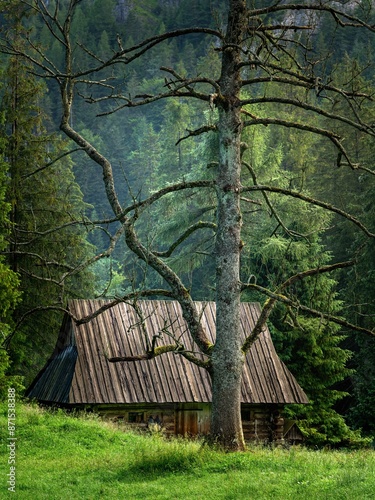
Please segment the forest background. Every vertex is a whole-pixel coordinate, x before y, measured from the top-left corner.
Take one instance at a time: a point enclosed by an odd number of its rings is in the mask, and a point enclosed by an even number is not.
[[[1,56],[2,85],[1,89],[0,260],[0,324],[4,348],[0,352],[2,393],[11,384],[28,385],[53,350],[67,298],[120,297],[141,285],[158,287],[160,278],[131,254],[112,228],[110,211],[100,174],[93,175],[83,154],[58,135],[60,111],[55,85],[40,82],[19,57]],[[289,198],[279,198],[270,194],[266,203],[261,194],[248,201],[243,212],[242,282],[255,282],[268,288],[301,270],[345,261],[357,252],[358,260],[349,273],[322,274],[295,285],[297,294],[312,308],[326,310],[350,318],[350,322],[371,330],[374,326],[375,303],[374,298],[375,249],[347,220]],[[371,337],[335,326],[321,319],[299,318],[295,322],[286,306],[278,305],[269,321],[277,351],[309,396],[311,403],[307,408],[289,408],[289,415],[298,420],[310,444],[360,444],[359,428],[363,435],[375,436],[375,340]],[[136,107],[109,114],[106,100],[87,107],[87,87],[74,109],[74,126],[102,148],[114,164],[117,189],[124,203],[144,197],[169,183],[197,177],[211,179],[217,147],[214,134],[183,139],[204,120],[209,128],[216,120],[216,111],[209,106],[180,99],[155,102],[147,107]],[[374,175],[337,164],[337,155],[327,142],[316,136],[301,140],[301,131],[270,126],[247,128],[243,140],[251,145],[244,157],[249,167],[243,174],[250,178],[254,167],[261,184],[276,180],[282,185],[349,211],[353,208],[367,227],[374,226]],[[217,26],[222,20],[226,2],[143,0],[145,1],[86,0],[79,4],[72,28],[77,39],[84,40],[86,49],[101,58],[110,56],[120,37],[125,47],[167,30],[195,26]],[[374,78],[373,47],[365,31],[341,27],[328,18],[319,24],[311,41],[320,57],[320,70],[326,83],[334,73],[344,87],[372,95]],[[150,51],[145,58],[137,60],[123,76],[128,94],[134,96],[142,88],[143,95],[151,94],[160,80],[160,65],[174,67],[179,74],[202,72],[208,68],[217,75],[220,57],[214,45],[195,33],[182,40],[172,40]],[[168,249],[175,239],[176,228],[191,226],[201,220],[214,220],[214,199],[189,194],[168,197],[142,219],[141,235],[150,241],[158,237]],[[195,232],[169,256],[169,264],[181,275],[195,300],[214,300],[214,232],[203,239]],[[49,29],[28,15],[21,15],[20,2],[14,1],[1,18],[2,31],[11,29],[15,37],[34,28],[50,59],[58,66],[62,56],[60,44],[51,42]],[[373,170],[375,143],[359,133],[352,133],[346,146],[355,152],[355,160]],[[292,113],[299,119],[297,108],[274,106],[281,117]],[[375,123],[373,102],[366,103],[366,121]],[[327,102],[327,110],[340,106],[317,91],[316,98]],[[243,299],[263,302],[265,297],[249,292]],[[88,87],[94,99],[100,99],[100,89]],[[252,105],[252,111],[261,114],[262,105]],[[280,89],[280,98],[287,97],[288,88]],[[344,132],[345,124],[339,123],[336,132]],[[259,97],[268,91],[259,85]],[[321,116],[319,125],[324,128],[326,117]],[[251,247],[245,237],[251,231]]]

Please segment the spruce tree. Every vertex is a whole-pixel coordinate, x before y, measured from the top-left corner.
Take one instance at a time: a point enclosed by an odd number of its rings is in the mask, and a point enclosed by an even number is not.
[[[7,260],[13,272],[19,276],[23,299],[13,313],[14,329],[5,337],[5,345],[13,362],[12,372],[24,374],[28,383],[53,349],[62,315],[57,310],[65,308],[66,298],[90,293],[91,287],[88,280],[90,271],[79,274],[80,265],[92,255],[92,250],[86,241],[86,235],[79,222],[84,220],[87,207],[83,202],[83,196],[74,178],[72,161],[67,154],[66,144],[56,135],[47,131],[49,124],[43,110],[43,105],[46,87],[35,80],[26,61],[15,55],[8,59],[4,74],[4,88],[0,106],[4,117],[0,134],[5,137],[4,154],[8,171],[6,199],[10,207],[10,223],[9,246],[7,250]],[[24,14],[20,6],[9,14],[8,25],[11,29],[14,45],[21,44],[20,35],[24,28],[21,24]]]
[[[19,281],[17,274],[11,270],[6,258],[8,246],[8,238],[11,226],[9,216],[10,208],[10,204],[6,202],[6,193],[8,185],[7,163],[4,159],[4,153],[6,149],[6,141],[4,137],[0,137],[0,142],[0,337],[2,342],[7,338],[13,326],[12,317],[13,312],[20,300]],[[0,400],[7,398],[7,388],[16,386],[20,387],[21,380],[9,376],[11,363],[7,351],[1,347],[0,352]]]

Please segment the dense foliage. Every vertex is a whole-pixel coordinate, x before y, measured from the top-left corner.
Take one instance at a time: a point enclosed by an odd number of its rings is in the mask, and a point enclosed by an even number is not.
[[[74,176],[72,160],[67,155],[67,145],[52,130],[53,125],[48,118],[49,104],[46,88],[31,75],[29,66],[17,56],[3,60],[3,84],[0,108],[4,118],[0,126],[3,148],[4,165],[7,171],[3,192],[9,208],[9,220],[6,237],[2,246],[9,266],[19,280],[18,293],[23,294],[11,316],[13,328],[3,335],[4,345],[13,363],[12,373],[25,377],[25,384],[30,383],[36,372],[48,357],[57,339],[52,332],[58,332],[62,316],[54,307],[64,307],[67,297],[81,296],[91,292],[85,277],[87,271],[79,274],[80,264],[90,258],[91,249],[86,240],[86,232],[76,224],[77,219],[83,216],[87,206],[83,201],[83,196]],[[8,21],[17,43],[22,43],[20,35],[24,29],[21,22],[23,18],[22,13],[16,9],[8,13]],[[1,284],[10,289],[11,285],[4,279]],[[4,309],[7,303],[4,299]]]
[[[4,339],[9,335],[13,324],[12,318],[12,314],[16,306],[20,299],[19,282],[17,274],[10,268],[5,257],[0,255],[0,330],[1,338]],[[6,202],[6,193],[8,185],[8,166],[4,158],[5,154],[6,142],[6,138],[1,138],[0,141],[0,252],[6,250],[7,246],[7,240],[10,230],[10,221],[9,216],[10,208],[10,204]],[[7,394],[7,388],[11,385],[19,385],[21,381],[9,375],[10,363],[9,355],[6,350],[0,348],[0,399],[2,400]]]

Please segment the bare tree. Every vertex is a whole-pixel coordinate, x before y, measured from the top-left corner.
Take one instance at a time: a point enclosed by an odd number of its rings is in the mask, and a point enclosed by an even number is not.
[[[252,343],[256,340],[276,303],[281,301],[305,314],[316,316],[359,330],[354,324],[323,311],[316,311],[288,296],[288,289],[293,283],[306,277],[350,266],[354,260],[297,273],[274,290],[265,289],[254,283],[243,284],[240,279],[241,231],[242,225],[241,200],[246,192],[262,192],[266,202],[271,205],[266,193],[273,192],[319,206],[347,218],[372,240],[375,233],[364,226],[355,216],[329,204],[294,191],[270,185],[259,185],[254,171],[250,185],[241,185],[242,155],[245,146],[240,142],[244,127],[272,125],[298,129],[308,134],[314,134],[331,143],[337,149],[337,163],[355,169],[366,168],[367,173],[374,174],[370,169],[354,162],[341,137],[333,129],[322,129],[314,123],[314,116],[324,116],[332,123],[342,123],[363,134],[375,137],[375,128],[361,119],[361,104],[371,97],[362,92],[345,90],[331,80],[323,81],[318,71],[317,59],[312,55],[310,39],[321,16],[330,16],[341,27],[356,27],[373,32],[375,28],[354,14],[350,5],[318,1],[295,4],[276,0],[266,7],[256,8],[247,6],[245,0],[229,0],[225,28],[197,27],[177,30],[149,38],[129,48],[124,48],[120,39],[112,56],[106,60],[91,52],[81,43],[73,43],[71,37],[72,19],[80,0],[70,0],[61,12],[59,2],[50,3],[43,0],[31,0],[19,2],[39,16],[64,50],[65,62],[62,71],[29,36],[28,41],[30,50],[19,53],[35,66],[35,73],[42,78],[55,80],[60,90],[62,110],[60,130],[101,169],[107,197],[113,212],[113,220],[120,224],[119,234],[123,234],[129,249],[163,278],[166,289],[149,290],[143,289],[117,300],[125,300],[156,295],[175,299],[179,302],[191,334],[205,361],[190,354],[189,359],[210,372],[213,388],[211,436],[213,440],[232,450],[244,450],[240,408],[241,375],[244,359]],[[138,199],[125,208],[117,196],[110,160],[72,125],[72,111],[78,88],[98,86],[108,94],[99,98],[86,94],[86,100],[92,103],[105,100],[115,103],[109,113],[128,107],[143,106],[160,99],[184,97],[203,101],[208,107],[218,109],[217,124],[187,131],[186,138],[210,132],[217,134],[220,143],[215,180],[198,180],[170,185],[144,199]],[[216,195],[216,341],[214,345],[209,341],[190,293],[178,275],[168,266],[166,258],[191,234],[206,227],[212,232],[212,224],[196,224],[178,236],[168,252],[163,253],[141,241],[135,227],[136,221],[159,200],[167,194],[187,190],[213,190]],[[125,95],[107,79],[99,77],[102,72],[115,65],[127,66],[164,42],[190,34],[211,37],[221,57],[221,71],[219,79],[204,75],[185,77],[172,68],[162,67],[161,71],[165,74],[164,87],[154,94]],[[240,295],[246,288],[260,291],[266,297],[260,318],[244,344],[240,337]],[[272,115],[258,116],[250,111],[251,105],[259,103],[294,107],[306,111],[305,120],[297,121]],[[313,94],[344,101],[351,112],[350,116],[326,110],[322,101],[308,99]],[[168,348],[158,349],[154,344],[150,351],[136,356],[133,360],[151,358],[168,350],[183,352],[180,345],[171,344]],[[269,82],[271,91],[260,97],[250,91],[259,84]],[[91,59],[91,65],[82,69],[77,55],[80,51]],[[8,41],[3,46],[3,51],[15,54],[18,50]],[[288,97],[280,97],[279,88],[290,89]],[[283,22],[272,22],[273,13]],[[89,317],[75,319],[80,322],[89,321]],[[119,363],[128,357],[111,360]],[[306,97],[301,99],[301,89]],[[375,333],[362,329],[367,334]]]

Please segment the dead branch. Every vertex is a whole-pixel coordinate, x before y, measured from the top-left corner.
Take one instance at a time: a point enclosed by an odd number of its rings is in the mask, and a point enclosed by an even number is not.
[[[153,254],[163,258],[170,257],[176,248],[184,242],[189,236],[195,232],[200,229],[209,228],[215,230],[216,228],[216,224],[209,222],[200,221],[187,228],[186,230],[176,241],[171,244],[168,250],[161,252],[157,251],[153,251]]]
[[[288,128],[294,128],[300,130],[309,132],[328,138],[332,142],[345,158],[352,169],[357,169],[360,165],[352,163],[352,162],[348,154],[343,146],[341,142],[341,137],[332,131],[297,122],[293,122],[286,120],[275,118],[266,118],[258,117],[252,114],[252,120],[248,120],[243,123],[244,127],[257,125],[261,125],[265,126],[274,125],[280,126]]]
[[[328,4],[330,3],[321,2],[314,4],[288,4],[290,3],[283,4],[277,1],[274,5],[267,7],[257,9],[253,9],[249,12],[250,17],[254,17],[264,15],[268,15],[273,12],[286,11],[300,11],[325,12],[331,15],[338,24],[343,27],[358,27],[365,28],[373,32],[375,31],[375,26],[367,23],[358,17],[333,7]]]
[[[312,73],[310,74],[304,74],[269,62],[265,63],[258,58],[253,60],[243,61],[237,65],[239,69],[246,66],[254,67],[258,67],[264,71],[268,76],[259,76],[249,79],[245,79],[241,82],[243,87],[254,84],[261,83],[278,83],[305,88],[317,91],[317,76]],[[324,83],[320,82],[318,90],[323,90],[342,95],[345,99],[362,98],[372,100],[373,96],[366,93],[353,91],[345,91],[328,83]]]
[[[276,211],[267,194],[265,191],[261,191],[267,205],[270,209],[272,214],[275,218],[278,223],[283,229],[285,233],[292,237],[296,236],[300,236],[302,235],[297,235],[294,231],[290,231],[285,225],[280,217]],[[254,185],[257,186],[258,184],[255,172],[251,165],[243,160],[242,161],[243,165],[247,168],[253,180]]]
[[[155,95],[139,94],[133,99],[122,94],[111,94],[107,96],[96,98],[90,97],[86,97],[87,102],[92,103],[98,103],[104,101],[114,100],[119,101],[124,101],[124,103],[108,111],[100,113],[96,116],[101,117],[111,115],[125,108],[131,108],[146,105],[164,99],[176,97],[188,97],[196,98],[200,100],[208,102],[210,98],[210,94],[208,93],[199,92],[191,88],[190,85],[196,83],[212,83],[207,79],[197,78],[193,78],[183,82],[183,83],[172,85],[173,82],[169,82],[168,92],[162,92]],[[186,87],[186,91],[182,90]],[[140,100],[133,100],[137,98]]]
[[[11,341],[18,330],[22,324],[26,319],[28,317],[39,312],[50,311],[56,311],[64,313],[69,313],[66,308],[62,307],[61,304],[56,305],[42,306],[36,307],[32,309],[25,312],[17,322],[12,331],[7,336],[3,341],[1,345],[6,349],[9,349]]]
[[[82,151],[82,148],[75,148],[60,154],[60,155],[44,165],[38,168],[33,171],[22,176],[22,179],[25,179],[35,175],[44,170],[52,166],[63,158],[69,156],[75,152],[80,151]]]
[[[101,314],[117,305],[117,304],[125,302],[133,302],[138,299],[143,297],[162,296],[169,298],[174,298],[170,290],[162,289],[146,289],[132,292],[121,297],[116,298],[108,302],[100,307],[95,311],[86,316],[80,318],[76,318],[69,314],[77,325],[85,324],[91,321]]]
[[[191,130],[187,129],[185,130],[189,133],[186,136],[182,137],[176,142],[176,146],[182,142],[182,141],[194,136],[198,136],[204,133],[217,130],[217,127],[214,125],[207,125],[199,128],[195,130]]]
[[[178,343],[176,344],[172,344],[155,347],[154,349],[148,352],[136,355],[130,356],[124,356],[110,357],[106,359],[111,363],[122,362],[131,362],[144,361],[149,360],[166,353],[170,352],[176,354],[181,355],[196,365],[202,368],[209,369],[211,362],[200,359],[193,355],[190,351],[186,351],[183,345]]]
[[[375,137],[375,128],[363,122],[357,114],[356,117],[357,121],[354,121],[342,115],[328,112],[321,108],[296,99],[283,98],[270,96],[265,97],[246,99],[242,101],[242,105],[249,105],[263,103],[277,103],[294,106],[314,113],[335,121],[339,121],[345,123],[358,130],[366,133]]]
[[[119,217],[125,216],[134,211],[142,209],[143,210],[147,208],[161,198],[170,193],[175,192],[182,190],[200,188],[214,188],[215,185],[213,181],[205,180],[196,180],[198,181],[183,182],[172,185],[161,189],[153,194],[148,198],[144,200],[134,203],[122,211],[119,215]]]
[[[160,355],[170,352],[175,352],[179,350],[180,346],[176,344],[167,345],[156,347],[154,349],[142,354],[127,356],[120,356],[108,357],[107,360],[112,363],[123,362],[132,362],[149,360],[154,358]]]
[[[281,302],[290,306],[311,316],[324,318],[326,320],[357,331],[368,334],[375,335],[375,330],[372,331],[352,324],[343,319],[328,313],[318,311],[303,305],[291,299],[281,292],[297,281],[303,280],[308,277],[341,269],[355,265],[355,261],[348,261],[346,262],[338,263],[308,270],[297,274],[291,277],[278,287],[275,293],[254,283],[241,284],[242,290],[251,289],[264,294],[269,297],[266,301],[262,309],[261,313],[253,330],[244,343],[242,349],[244,353],[248,352],[251,346],[258,337],[263,329],[269,317],[277,302]]]
[[[296,191],[291,190],[277,187],[260,185],[255,185],[257,186],[242,187],[241,191],[244,192],[261,190],[259,191],[266,191],[283,194],[287,196],[293,197],[320,207],[337,214],[345,218],[354,224],[362,230],[367,236],[371,238],[375,238],[375,233],[373,233],[362,223],[356,218],[350,214],[330,204],[313,198]]]

